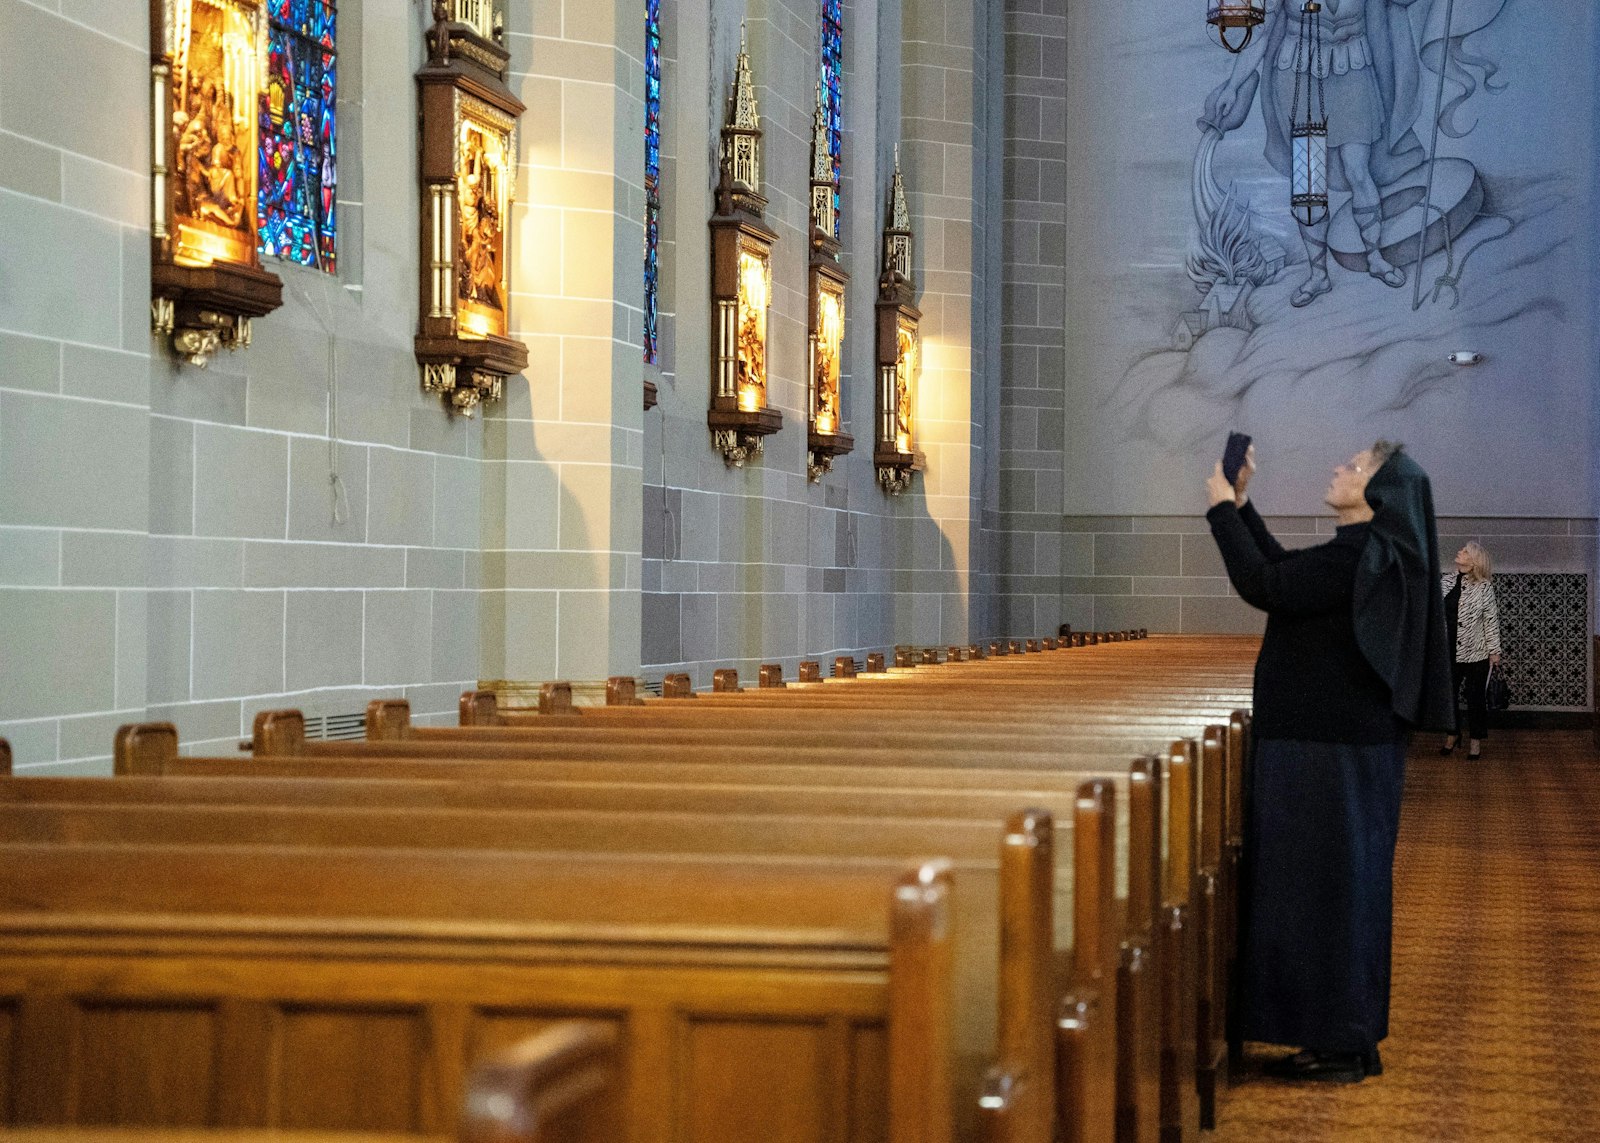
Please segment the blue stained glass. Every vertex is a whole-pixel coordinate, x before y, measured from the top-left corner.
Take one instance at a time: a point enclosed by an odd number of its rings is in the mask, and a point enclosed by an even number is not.
[[[645,179],[646,203],[644,266],[644,361],[653,364],[659,363],[658,319],[660,199],[660,123],[661,69],[660,0],[645,0]]]
[[[335,0],[269,0],[267,77],[259,105],[259,150],[258,243],[260,252],[335,273],[337,168],[336,149],[337,72]]]
[[[835,184],[834,199],[835,237],[839,237],[842,220],[839,186],[842,175],[842,23],[841,0],[822,0],[821,76],[825,115]]]

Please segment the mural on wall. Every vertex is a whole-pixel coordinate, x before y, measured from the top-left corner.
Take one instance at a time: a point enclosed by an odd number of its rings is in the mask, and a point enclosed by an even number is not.
[[[1328,0],[1308,19],[1299,0],[1268,0],[1266,21],[1241,55],[1218,53],[1197,27],[1142,29],[1118,60],[1086,60],[1092,73],[1120,65],[1163,80],[1131,95],[1124,117],[1163,119],[1170,150],[1158,157],[1114,155],[1093,174],[1100,210],[1126,215],[1103,242],[1078,225],[1102,272],[1068,301],[1068,375],[1092,380],[1067,402],[1093,400],[1079,420],[1111,430],[1068,449],[1067,511],[1185,511],[1196,474],[1172,459],[1217,453],[1228,428],[1250,430],[1286,477],[1294,469],[1294,500],[1314,497],[1340,447],[1379,435],[1401,435],[1444,482],[1443,509],[1465,502],[1484,513],[1482,449],[1580,452],[1588,465],[1592,371],[1584,298],[1590,271],[1569,247],[1586,222],[1587,195],[1577,191],[1593,157],[1586,115],[1566,116],[1562,67],[1593,75],[1594,39],[1524,0]],[[1292,126],[1325,114],[1328,208],[1310,225],[1291,212]],[[1102,91],[1087,99],[1087,119],[1069,127],[1079,153],[1113,108]],[[1111,244],[1120,232],[1147,254],[1119,267]],[[1577,480],[1569,503],[1543,509],[1578,513],[1588,502],[1588,480]],[[1485,366],[1465,371],[1447,360],[1460,348],[1483,353]],[[1546,422],[1552,405],[1576,415],[1552,435]],[[1123,195],[1136,176],[1152,186]],[[1075,346],[1074,326],[1096,332]]]

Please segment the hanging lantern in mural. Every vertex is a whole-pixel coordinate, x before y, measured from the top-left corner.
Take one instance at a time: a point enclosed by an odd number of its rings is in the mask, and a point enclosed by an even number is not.
[[[823,90],[819,83],[814,119],[811,194],[808,408],[808,476],[814,483],[832,468],[833,457],[851,452],[854,438],[844,432],[841,387],[847,275],[839,260],[841,245],[836,235],[838,184],[834,176]]]
[[[1264,21],[1265,0],[1208,0],[1207,22],[1215,31],[1216,37],[1225,49],[1236,54],[1243,51],[1251,41],[1254,29]],[[1238,36],[1237,41],[1230,39],[1230,35]]]
[[[874,461],[879,482],[890,495],[899,495],[910,486],[914,473],[924,467],[924,456],[916,447],[916,407],[922,360],[919,310],[916,306],[916,287],[912,275],[912,234],[897,150],[886,210],[876,328],[878,383]]]
[[[1328,206],[1327,147],[1328,124],[1324,96],[1324,82],[1328,67],[1321,40],[1320,5],[1314,0],[1309,0],[1302,8],[1299,38],[1296,49],[1294,79],[1295,83],[1291,115],[1292,155],[1291,196],[1292,214],[1302,226],[1313,226],[1326,218]]]
[[[714,444],[731,468],[762,452],[762,438],[782,428],[782,412],[768,407],[768,318],[772,294],[771,250],[777,235],[764,221],[765,199],[760,192],[761,131],[748,51],[741,30],[741,42],[722,140],[719,182],[715,192],[716,212],[710,220],[713,323],[715,334],[711,406],[708,417]]]

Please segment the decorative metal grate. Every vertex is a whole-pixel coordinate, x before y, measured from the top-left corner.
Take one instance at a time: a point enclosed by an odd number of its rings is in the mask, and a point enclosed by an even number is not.
[[[1590,630],[1588,575],[1581,573],[1499,573],[1492,578],[1501,622],[1503,661],[1513,707],[1587,709],[1590,704],[1589,663]]]

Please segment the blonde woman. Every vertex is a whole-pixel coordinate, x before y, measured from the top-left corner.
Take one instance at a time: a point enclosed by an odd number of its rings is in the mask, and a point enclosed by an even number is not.
[[[1441,577],[1450,642],[1455,694],[1465,688],[1467,708],[1468,759],[1481,757],[1481,742],[1487,735],[1486,689],[1490,668],[1501,660],[1501,642],[1497,603],[1491,581],[1491,559],[1484,547],[1472,540],[1455,553],[1455,570]],[[1440,753],[1451,754],[1460,739],[1461,721],[1457,706],[1456,732],[1447,737]]]

